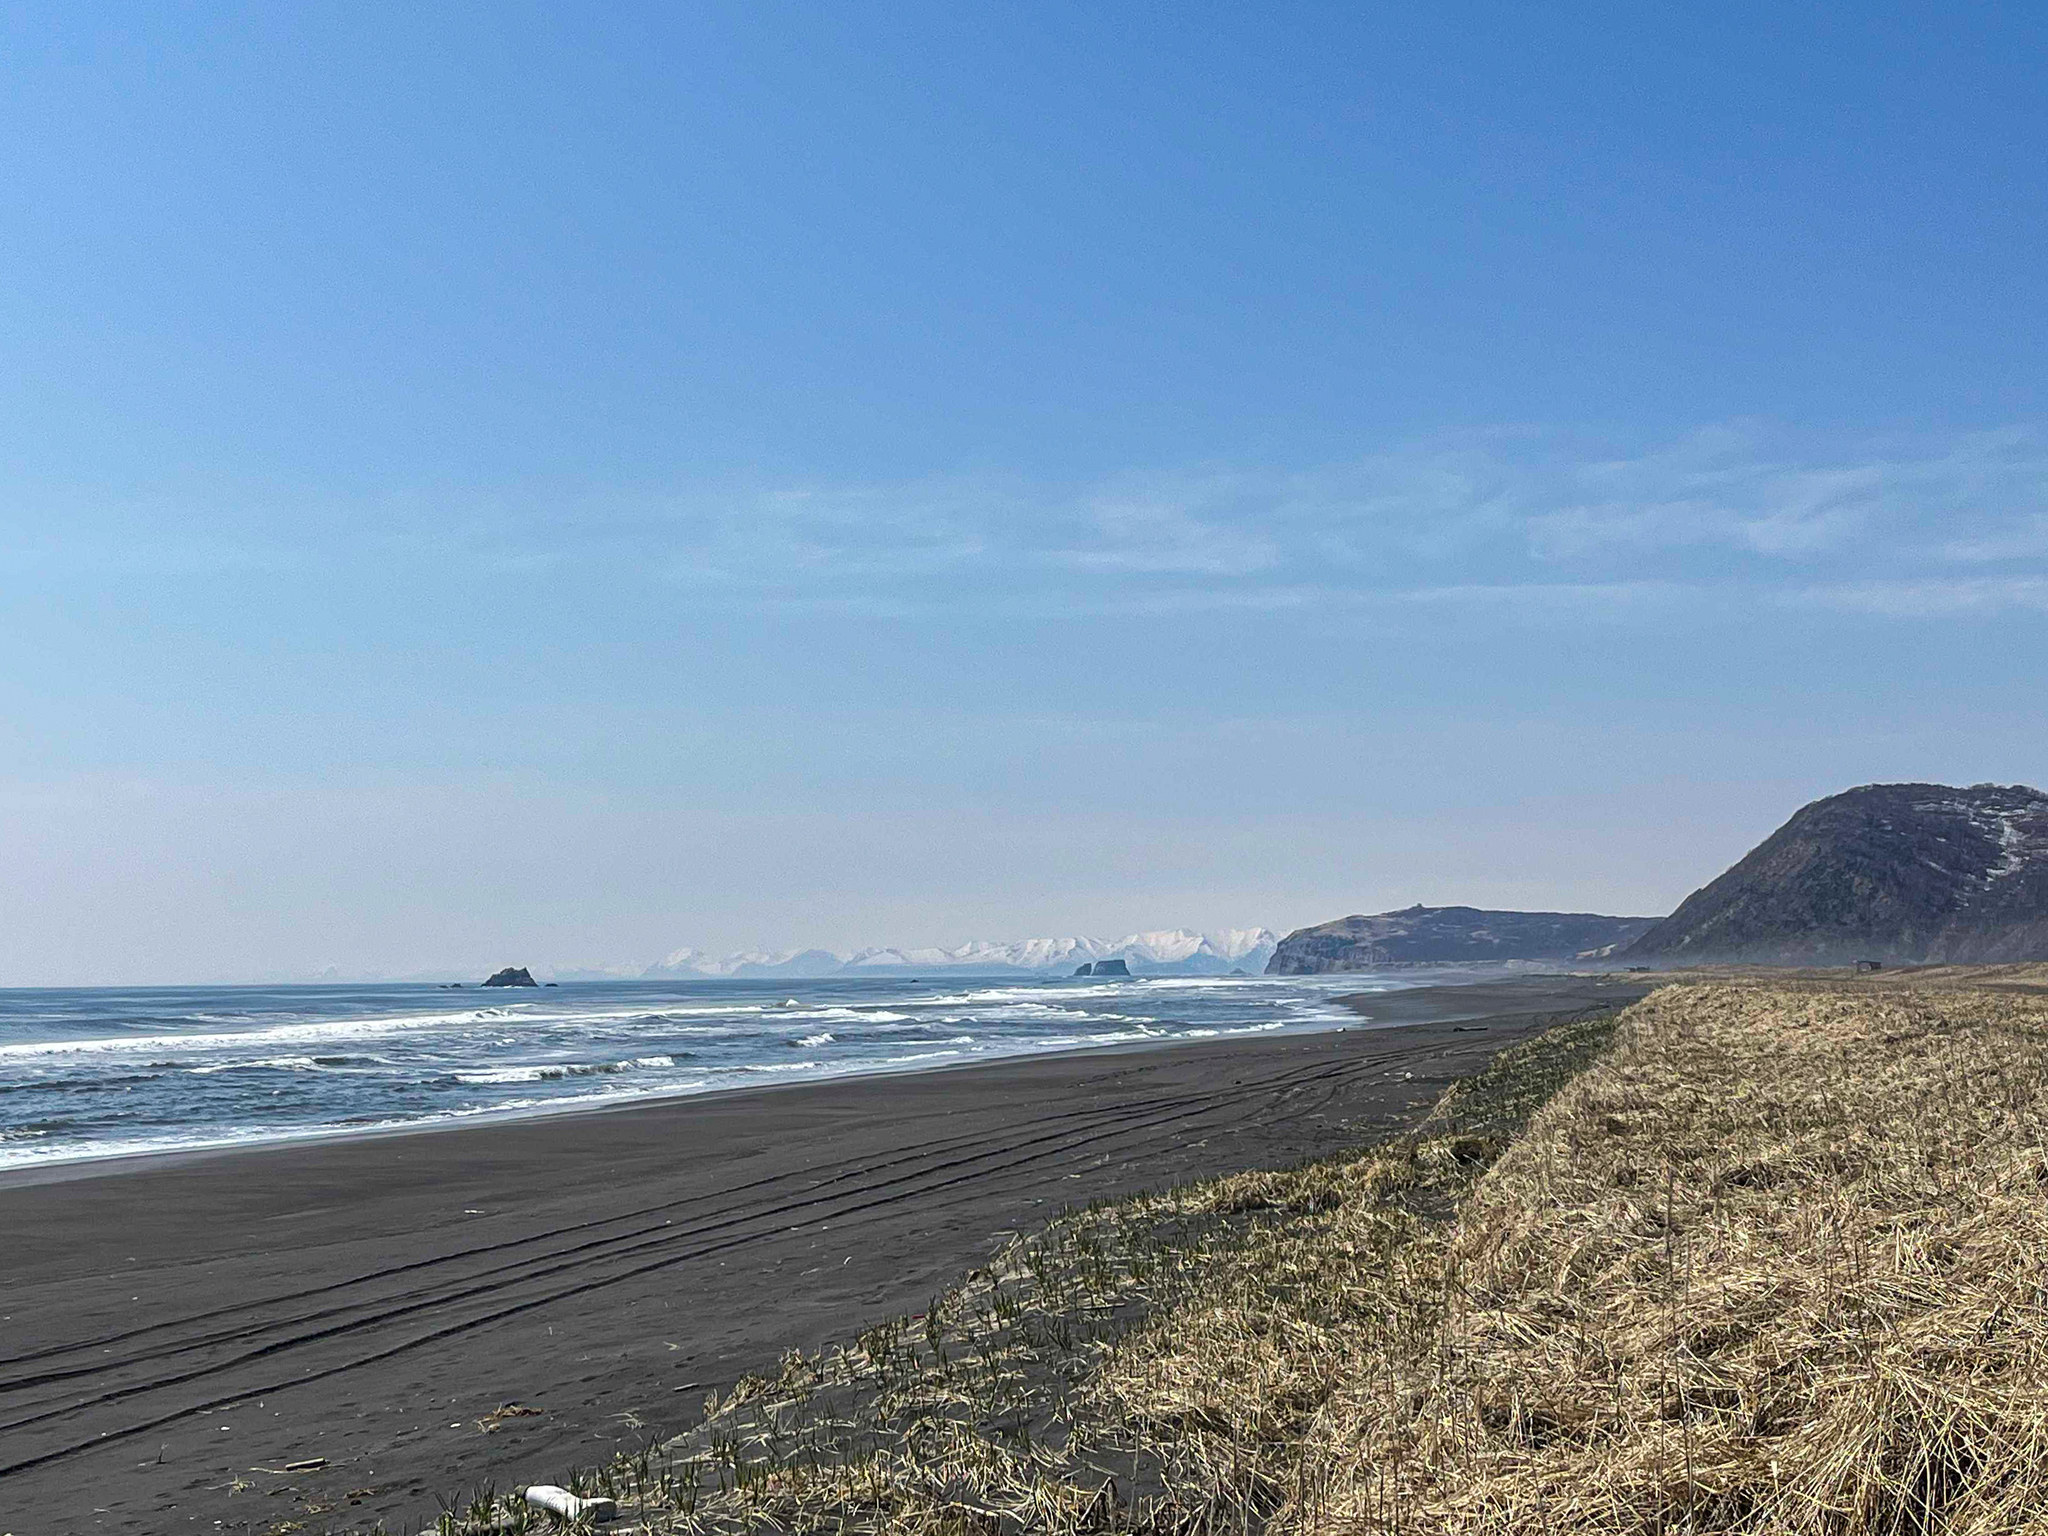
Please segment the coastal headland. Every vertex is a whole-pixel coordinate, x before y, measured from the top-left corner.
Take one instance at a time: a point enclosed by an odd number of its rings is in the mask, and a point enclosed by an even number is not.
[[[1646,977],[1545,976],[1358,997],[1363,1028],[1013,1060],[966,1068],[684,1099],[624,1109],[239,1151],[70,1165],[0,1178],[0,1220],[15,1237],[0,1350],[0,1467],[15,1507],[45,1512],[30,1528],[51,1531],[265,1531],[295,1519],[311,1529],[420,1528],[455,1489],[512,1483],[600,1459],[691,1422],[709,1392],[889,1314],[915,1311],[1012,1234],[1074,1204],[1242,1169],[1283,1166],[1399,1132],[1456,1080],[1552,1020],[1624,1005],[1649,991]]]

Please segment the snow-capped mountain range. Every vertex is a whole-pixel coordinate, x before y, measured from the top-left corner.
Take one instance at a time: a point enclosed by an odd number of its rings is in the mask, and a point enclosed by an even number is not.
[[[1180,929],[1136,933],[1117,940],[1077,937],[971,942],[955,947],[880,947],[844,954],[826,950],[753,951],[716,955],[690,948],[678,949],[642,973],[649,978],[877,975],[944,970],[984,974],[1069,972],[1080,965],[1106,959],[1124,959],[1133,974],[1226,974],[1234,970],[1261,974],[1279,939],[1273,931],[1259,927],[1203,932]]]

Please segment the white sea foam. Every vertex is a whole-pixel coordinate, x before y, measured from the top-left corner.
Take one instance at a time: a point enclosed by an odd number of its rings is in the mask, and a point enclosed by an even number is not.
[[[958,1021],[964,1022],[1105,1021],[1149,1020],[1149,1015],[1134,1014],[1068,1005],[1060,1005],[1027,1000],[986,1005]],[[940,1022],[955,1022],[950,1018]]]
[[[183,1069],[195,1075],[209,1075],[227,1071],[254,1069],[319,1071],[328,1070],[309,1056],[288,1056],[283,1057],[259,1058],[196,1066]]]
[[[913,1015],[879,1009],[870,1009],[836,1006],[796,1011],[777,1011],[776,1022],[805,1020],[848,1022],[881,1025],[913,1021]]]
[[[608,1063],[541,1063],[471,1071],[459,1071],[448,1075],[456,1081],[473,1085],[490,1085],[561,1080],[569,1078],[620,1074],[636,1069],[647,1070],[674,1066],[674,1059],[668,1056],[655,1056]]]
[[[935,996],[925,1000],[933,1006],[979,1006],[1017,1002],[1046,1003],[1050,1001],[1072,1001],[1093,998],[1128,997],[1139,987],[1133,980],[1114,984],[1080,981],[1070,984],[1055,982],[986,988]]]
[[[1166,1037],[1170,1032],[1160,1029],[1129,1030],[1042,1037],[1032,1043],[1041,1048],[1052,1048],[1130,1043],[1145,1040],[1154,1040]]]
[[[328,1042],[389,1039],[450,1028],[446,1015],[420,1018],[345,1021],[326,1024],[287,1024],[261,1030],[235,1032],[113,1036],[82,1039],[0,1044],[0,1058],[30,1060],[38,1057],[99,1056],[133,1052],[212,1052]],[[663,1033],[697,1036],[731,1035],[732,1026],[664,1025]],[[558,1019],[520,1021],[528,1025],[590,1022],[571,1015]],[[500,1026],[504,1019],[475,1017],[463,1021],[472,1026],[483,1023]],[[646,1017],[645,1012],[615,1016],[623,1018]]]
[[[560,1070],[539,1066],[516,1067],[450,1074],[455,1081],[473,1085],[490,1085],[542,1081],[551,1076],[562,1076]]]

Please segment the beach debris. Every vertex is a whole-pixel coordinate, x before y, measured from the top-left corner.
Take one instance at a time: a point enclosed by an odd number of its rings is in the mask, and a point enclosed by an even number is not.
[[[545,1411],[539,1408],[517,1403],[507,1403],[500,1406],[476,1421],[479,1429],[486,1433],[494,1432],[503,1422],[513,1419],[540,1415]]]
[[[616,1501],[607,1497],[581,1498],[556,1485],[534,1485],[527,1488],[524,1496],[527,1504],[570,1520],[587,1519],[597,1522],[607,1522],[617,1517]]]
[[[287,1462],[281,1467],[256,1466],[249,1470],[265,1473],[274,1476],[282,1476],[322,1469],[328,1465],[328,1459],[324,1457],[314,1457]]]

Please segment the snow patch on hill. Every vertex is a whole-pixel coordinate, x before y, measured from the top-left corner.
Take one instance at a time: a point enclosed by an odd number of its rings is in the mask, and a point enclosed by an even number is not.
[[[1998,861],[1973,878],[1986,887],[2019,873],[2048,858],[2048,816],[2038,801],[2019,800],[1997,786],[1976,786],[1976,792],[1986,797],[1977,799],[1959,798],[1915,802],[1912,810],[1957,816],[1998,846]]]

